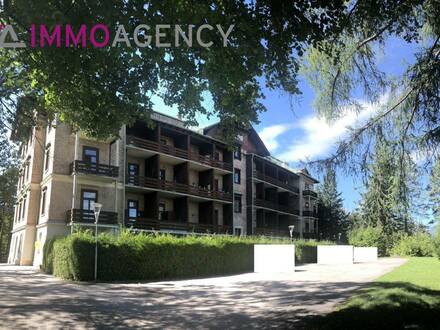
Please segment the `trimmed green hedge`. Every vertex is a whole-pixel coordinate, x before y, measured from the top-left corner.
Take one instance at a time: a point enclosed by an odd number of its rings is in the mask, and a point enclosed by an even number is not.
[[[245,238],[222,236],[193,236],[177,237],[170,235],[158,235],[134,234],[128,231],[124,231],[118,236],[103,234],[99,235],[98,244],[98,279],[104,281],[158,280],[235,274],[253,271],[253,244],[289,244],[290,240],[276,240],[261,238]],[[82,281],[92,280],[94,272],[94,261],[95,241],[92,234],[85,232],[81,232],[51,241],[45,247],[43,269],[61,278]],[[295,241],[296,247],[297,262],[316,262],[316,251],[314,257],[312,249],[316,249],[317,242],[299,240]]]

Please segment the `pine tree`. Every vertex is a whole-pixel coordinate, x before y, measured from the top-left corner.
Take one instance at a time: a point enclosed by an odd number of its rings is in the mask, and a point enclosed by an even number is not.
[[[428,188],[430,208],[432,209],[433,223],[440,224],[440,159],[437,159],[433,167],[432,167],[429,185]]]
[[[387,236],[397,231],[411,232],[414,227],[414,223],[411,216],[414,204],[414,201],[420,190],[417,185],[417,174],[414,164],[409,157],[403,159],[395,158],[394,145],[388,141],[380,134],[376,140],[375,151],[372,162],[369,167],[369,174],[366,185],[366,191],[362,196],[361,207],[360,209],[364,225],[382,228],[383,231]]]
[[[323,182],[319,189],[318,212],[320,233],[320,237],[324,239],[337,240],[341,237],[345,237],[347,216],[343,208],[343,200],[340,193],[337,191],[336,176],[334,169],[331,166],[327,167]]]
[[[392,153],[392,149],[389,143],[380,138],[376,141],[375,153],[370,168],[370,173],[366,185],[366,192],[362,195],[361,212],[365,225],[376,227],[381,227],[385,233],[390,234],[396,230],[397,225],[394,204],[394,195],[395,191],[394,178],[397,168]]]

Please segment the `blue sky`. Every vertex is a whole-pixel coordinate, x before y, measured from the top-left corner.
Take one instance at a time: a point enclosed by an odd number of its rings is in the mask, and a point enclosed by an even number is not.
[[[306,156],[310,159],[316,159],[330,154],[334,147],[336,141],[344,137],[346,126],[354,126],[366,118],[374,111],[374,105],[370,105],[369,110],[358,117],[353,114],[348,114],[330,125],[317,117],[313,107],[314,92],[306,82],[300,77],[300,88],[302,95],[293,97],[279,91],[270,91],[263,88],[266,98],[261,102],[267,107],[267,111],[259,115],[260,123],[255,126],[266,145],[274,156],[288,162],[291,167],[299,167],[299,160]],[[391,39],[385,45],[383,54],[380,58],[379,67],[390,75],[400,75],[408,63],[413,62],[415,47],[397,39]],[[351,211],[357,207],[362,189],[362,181],[354,176],[347,176],[346,174],[338,173],[337,181],[339,190],[344,198],[344,207]],[[178,114],[176,108],[166,107],[160,99],[155,99],[155,110],[172,115]],[[203,127],[217,120],[214,117],[209,120],[202,116],[198,116],[199,126]],[[313,173],[317,178],[322,179],[320,173]],[[205,107],[210,108],[209,97]]]

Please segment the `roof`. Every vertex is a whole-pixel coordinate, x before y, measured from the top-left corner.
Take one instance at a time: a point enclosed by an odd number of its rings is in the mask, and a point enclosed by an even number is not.
[[[251,129],[246,130],[250,139],[254,144],[257,149],[258,154],[263,157],[270,156],[270,152],[269,151],[260,137],[253,127],[249,128]],[[211,131],[219,129],[220,125],[219,121],[216,123],[212,124],[203,128],[203,132],[206,136]]]
[[[304,168],[300,170],[296,170],[296,173],[300,175],[302,175],[306,177],[315,183],[319,183],[319,181],[311,176],[307,169],[305,168]]]

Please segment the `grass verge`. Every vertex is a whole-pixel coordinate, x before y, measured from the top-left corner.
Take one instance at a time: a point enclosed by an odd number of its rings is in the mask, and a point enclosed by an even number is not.
[[[336,311],[324,316],[313,317],[305,320],[306,327],[312,329],[440,329],[440,261],[435,258],[425,257],[427,258],[412,258],[405,264],[393,271],[383,276],[351,298]]]

